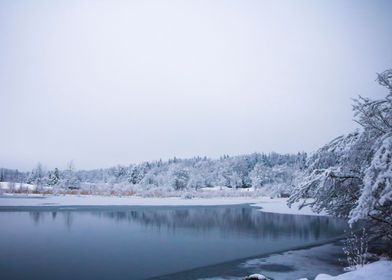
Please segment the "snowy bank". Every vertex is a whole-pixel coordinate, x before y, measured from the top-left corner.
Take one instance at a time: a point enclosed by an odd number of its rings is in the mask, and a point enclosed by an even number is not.
[[[268,197],[222,197],[200,198],[196,197],[191,199],[176,197],[166,197],[162,198],[154,197],[123,196],[124,197],[112,196],[80,195],[47,195],[43,196],[39,195],[5,195],[0,197],[0,207],[16,207],[21,206],[34,207],[57,206],[208,206],[231,205],[249,204],[254,207],[259,207],[260,211],[274,213],[304,215],[317,215],[308,208],[298,210],[298,206],[294,204],[291,208],[287,207],[287,198],[276,198],[272,199]]]
[[[235,267],[228,269],[223,266],[219,269],[224,273],[212,277],[204,278],[199,278],[199,280],[244,280],[246,275],[258,274],[265,275],[266,279],[284,280],[313,279],[321,272],[336,275],[343,273],[343,267],[339,259],[345,257],[342,250],[340,242],[336,242],[318,246],[295,250],[291,250],[279,253],[275,253],[258,258],[252,258],[245,261],[233,262],[229,265]]]
[[[301,203],[294,203],[290,208],[287,204],[287,198],[280,198],[260,197],[258,203],[252,204],[252,206],[257,207],[259,207],[261,212],[276,213],[284,214],[303,215],[321,215],[325,217],[326,213],[314,213],[310,207],[304,207],[301,209],[298,208],[300,204]]]
[[[332,243],[306,249],[292,250],[277,254],[273,254],[266,257],[255,259],[251,259],[241,264],[240,267],[245,268],[250,273],[261,273],[265,275],[269,278],[283,280],[293,280],[308,277],[308,279],[313,279],[318,273],[322,272],[334,275],[337,275],[343,272],[342,266],[337,259],[344,257],[340,244]]]
[[[53,195],[45,196],[27,196],[9,195],[9,196],[0,196],[0,206],[5,206],[9,207],[18,206],[35,206],[39,207],[52,206],[204,206],[227,205],[252,204],[259,202],[260,199],[248,197],[201,198],[188,199],[177,197],[171,197],[165,198],[129,196],[125,197],[109,196],[81,195],[67,195],[57,196]]]
[[[314,280],[388,280],[392,279],[392,261],[381,260],[370,264],[368,264],[363,267],[357,269],[357,270],[338,275],[334,277],[326,274],[319,274]]]

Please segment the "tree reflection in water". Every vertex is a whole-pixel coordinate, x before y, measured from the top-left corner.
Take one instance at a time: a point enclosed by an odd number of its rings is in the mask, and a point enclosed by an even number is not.
[[[266,213],[258,211],[257,209],[249,207],[193,207],[195,208],[173,207],[141,207],[136,209],[112,208],[107,210],[59,211],[46,212],[42,211],[33,211],[29,213],[31,218],[36,225],[42,220],[51,217],[53,220],[58,219],[62,219],[67,227],[71,227],[74,219],[77,219],[81,215],[90,215],[104,219],[110,219],[117,223],[136,223],[150,230],[154,230],[158,231],[165,230],[174,234],[178,229],[199,232],[206,234],[212,231],[217,231],[222,235],[234,235],[239,236],[244,235],[255,238],[299,238],[304,240],[313,239],[317,240],[323,238],[334,237],[343,233],[347,225],[344,221],[327,217],[315,216],[306,216]]]

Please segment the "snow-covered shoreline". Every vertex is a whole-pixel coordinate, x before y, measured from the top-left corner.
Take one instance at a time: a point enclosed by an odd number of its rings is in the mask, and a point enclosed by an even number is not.
[[[308,215],[321,215],[316,213],[312,212],[310,208],[304,208],[299,211],[297,203],[290,208],[287,205],[287,198],[253,197],[228,197],[194,198],[190,199],[178,197],[163,197],[165,198],[153,197],[125,196],[121,197],[115,196],[80,195],[47,195],[43,196],[39,195],[4,195],[0,197],[0,207],[21,207],[76,206],[212,206],[235,205],[248,204],[259,209],[264,212],[283,214]]]
[[[314,280],[388,280],[392,279],[392,262],[387,260],[381,260],[373,263],[368,264],[353,271],[341,274],[336,276],[332,276],[325,274],[319,274]]]

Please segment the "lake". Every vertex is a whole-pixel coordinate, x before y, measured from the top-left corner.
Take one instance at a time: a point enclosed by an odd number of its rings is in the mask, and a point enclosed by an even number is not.
[[[9,280],[16,279],[95,279],[146,279],[219,263],[286,250],[328,240],[343,234],[346,224],[342,221],[326,217],[289,215],[259,212],[256,208],[245,205],[238,206],[160,207],[66,207],[24,208],[0,211],[0,278]]]

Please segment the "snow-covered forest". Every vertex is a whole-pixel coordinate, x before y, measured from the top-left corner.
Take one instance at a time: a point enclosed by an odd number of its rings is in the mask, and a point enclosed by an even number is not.
[[[3,186],[3,190],[9,192],[22,192],[33,191],[39,193],[69,193],[127,195],[138,194],[150,196],[161,196],[168,193],[172,196],[174,192],[193,191],[203,188],[209,188],[209,190],[236,189],[249,189],[263,191],[272,195],[280,196],[289,194],[295,179],[305,166],[306,158],[306,153],[300,153],[293,155],[287,154],[283,155],[275,153],[267,154],[256,154],[231,157],[225,156],[215,160],[204,157],[197,157],[189,159],[173,159],[166,161],[145,162],[140,164],[134,164],[127,166],[118,166],[106,169],[86,170],[76,170],[73,163],[69,163],[67,170],[45,170],[40,163],[30,172],[20,172],[16,170],[0,169],[0,181],[9,182],[7,186]]]

